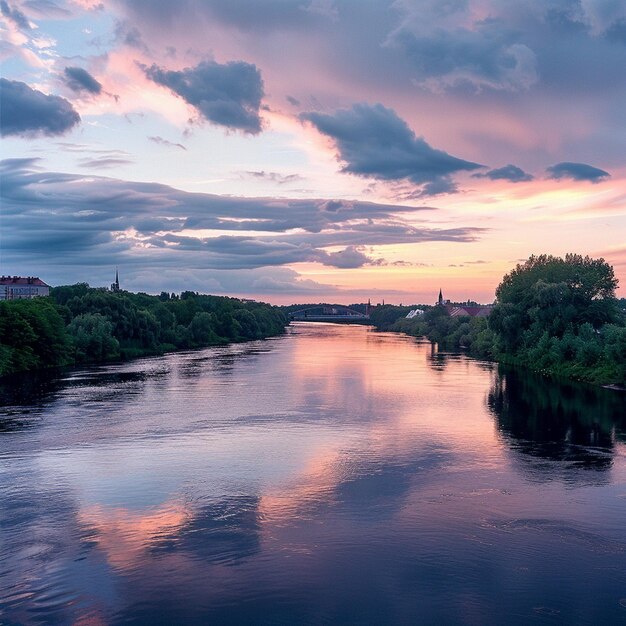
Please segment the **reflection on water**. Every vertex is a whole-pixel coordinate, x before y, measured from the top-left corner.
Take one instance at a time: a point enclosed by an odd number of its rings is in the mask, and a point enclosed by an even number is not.
[[[488,404],[497,419],[498,428],[510,443],[513,449],[529,456],[560,461],[559,469],[569,470],[571,466],[602,471],[611,469],[616,439],[624,440],[624,430],[626,426],[626,394],[565,382],[557,383],[553,380],[532,373],[499,365],[499,372],[489,393]],[[547,479],[553,478],[554,466],[547,465],[548,474]]]
[[[453,354],[436,353],[429,344],[359,326],[295,324],[284,338],[9,381],[0,389],[0,624],[346,623],[615,623],[626,620],[626,480],[624,448],[625,396],[605,390],[560,383]]]

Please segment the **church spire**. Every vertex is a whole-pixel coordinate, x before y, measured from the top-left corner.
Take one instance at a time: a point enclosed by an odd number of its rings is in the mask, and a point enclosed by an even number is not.
[[[118,269],[116,265],[115,282],[111,284],[111,291],[116,292],[120,291],[119,282],[119,278]]]
[[[444,302],[441,287],[440,289],[438,299],[438,305],[440,305],[440,306],[444,304]]]

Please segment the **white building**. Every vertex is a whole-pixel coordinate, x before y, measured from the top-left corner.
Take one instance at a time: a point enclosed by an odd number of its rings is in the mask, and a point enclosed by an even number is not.
[[[0,276],[0,300],[28,299],[38,297],[49,296],[50,287],[40,279],[36,277]]]

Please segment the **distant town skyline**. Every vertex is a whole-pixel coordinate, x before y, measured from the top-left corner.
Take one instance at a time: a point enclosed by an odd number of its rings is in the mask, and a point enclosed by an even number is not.
[[[0,274],[41,277],[50,286],[85,281],[94,286],[110,286],[119,266],[121,288],[152,293],[187,290],[254,298],[281,304],[297,302],[433,303],[441,287],[451,301],[491,302],[502,276],[532,254],[574,252],[607,259],[622,283],[617,295],[626,297],[626,3],[607,0],[529,0],[513,3],[502,0],[238,0],[234,1],[90,0],[6,0],[0,8],[2,47],[2,194],[0,214]]]

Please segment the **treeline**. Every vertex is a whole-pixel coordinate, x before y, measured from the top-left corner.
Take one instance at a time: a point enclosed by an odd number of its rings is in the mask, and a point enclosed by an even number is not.
[[[547,255],[533,256],[504,277],[496,292],[497,304],[488,318],[451,317],[444,306],[428,307],[422,316],[407,320],[403,314],[390,323],[375,324],[380,328],[426,337],[444,350],[464,349],[474,356],[527,367],[536,371],[597,384],[626,386],[626,326],[625,301],[614,298],[617,282],[612,267],[602,259],[597,260],[569,253],[564,259]]]
[[[277,308],[267,304],[224,297],[202,295],[187,291],[179,295],[163,293],[159,296],[126,292],[112,292],[82,284],[52,288],[50,297],[0,302],[0,376],[21,371],[80,363],[92,363],[161,353],[174,350],[194,348],[269,337],[282,333],[288,321],[284,313]]]

